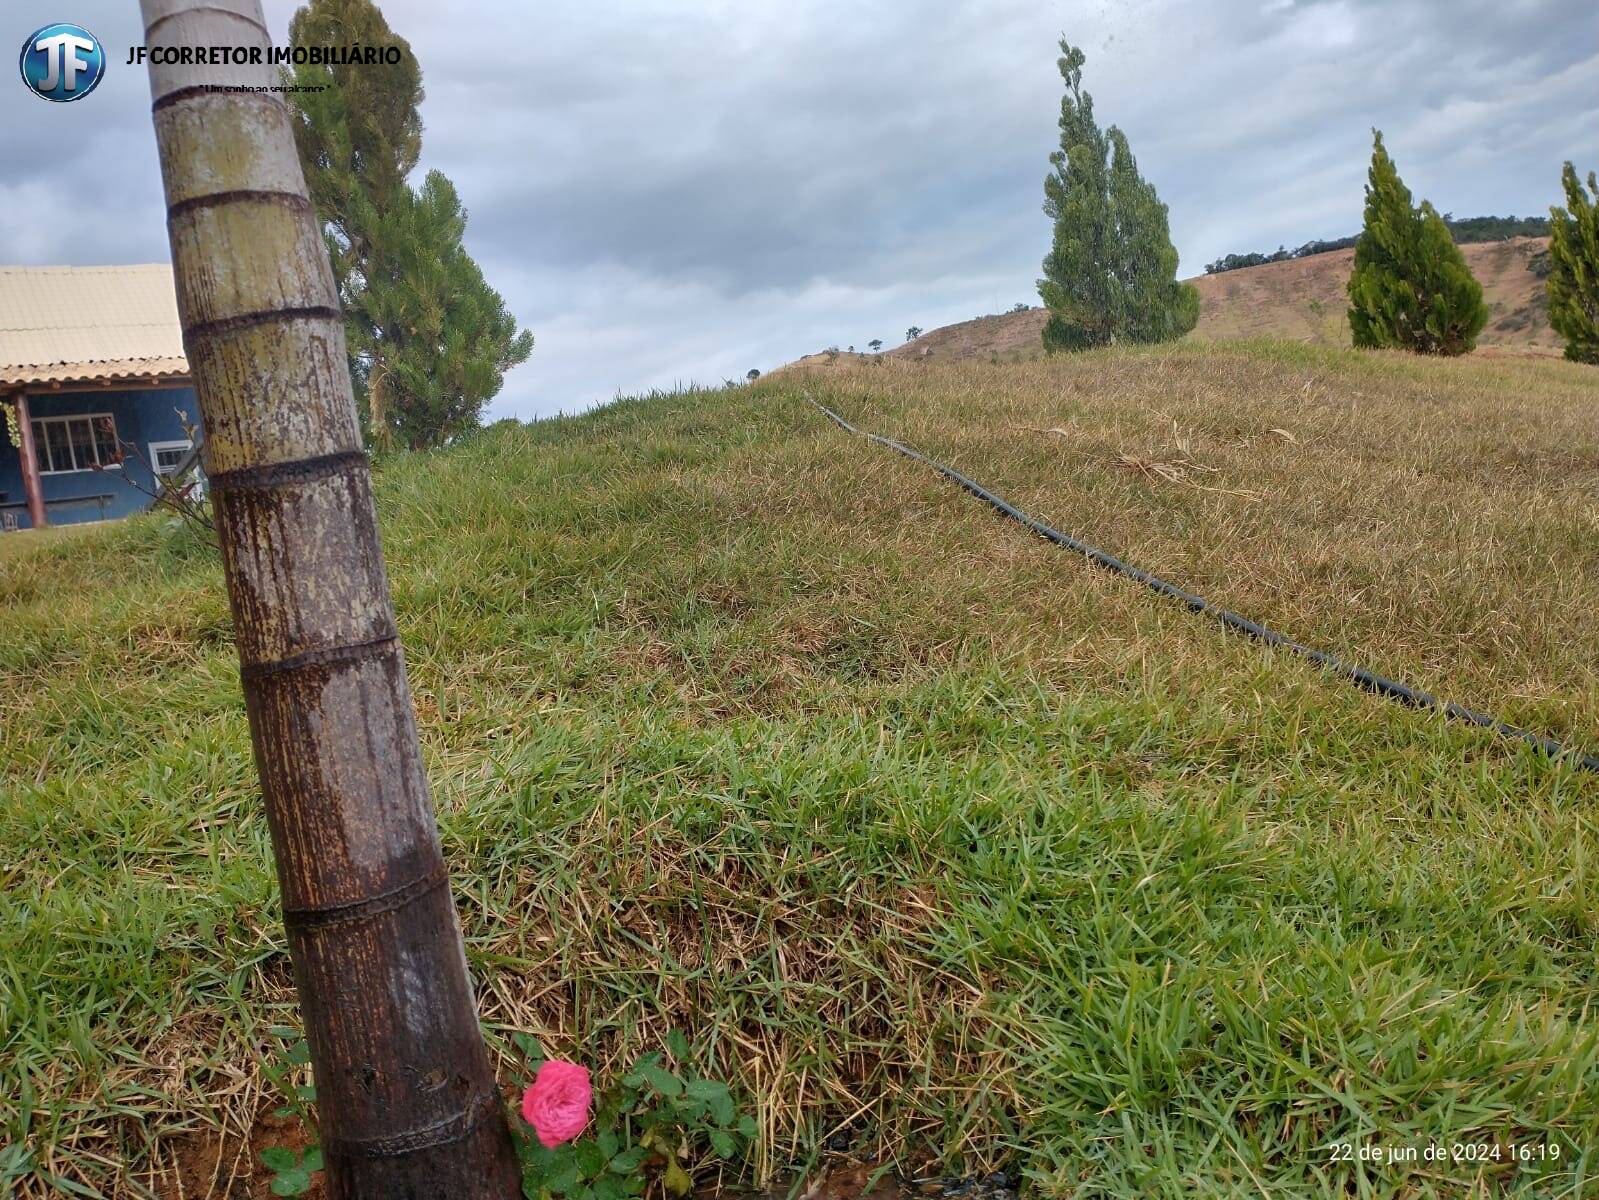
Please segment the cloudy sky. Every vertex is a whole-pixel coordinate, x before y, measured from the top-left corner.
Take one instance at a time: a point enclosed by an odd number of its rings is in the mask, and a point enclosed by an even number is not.
[[[427,91],[423,163],[451,176],[470,212],[467,244],[537,343],[532,359],[511,374],[490,415],[525,417],[579,408],[639,389],[743,375],[827,346],[899,341],[910,324],[928,328],[1029,301],[1050,230],[1040,207],[1061,89],[1054,44],[1062,32],[1088,52],[1085,80],[1102,122],[1119,124],[1166,202],[1185,276],[1216,256],[1355,232],[1372,125],[1380,127],[1412,191],[1459,215],[1543,213],[1556,199],[1560,161],[1599,168],[1599,22],[1591,0],[896,0],[864,5],[833,0],[468,0],[381,0],[388,19],[418,54]],[[133,0],[7,0],[0,48],[53,20],[77,20],[108,43],[112,63],[99,90],[78,104],[48,105],[30,96],[14,73],[0,88],[0,263],[154,262],[168,257],[144,72],[125,66],[128,45],[142,42]],[[268,21],[282,42],[294,2],[266,0]]]

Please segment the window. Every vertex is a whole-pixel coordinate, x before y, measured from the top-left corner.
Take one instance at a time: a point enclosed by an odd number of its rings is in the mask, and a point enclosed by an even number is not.
[[[113,417],[106,413],[56,417],[34,417],[31,422],[38,468],[42,475],[91,470],[98,465],[109,468],[120,466],[118,444]]]
[[[154,473],[158,476],[168,475],[175,471],[184,458],[192,448],[192,442],[188,440],[149,442],[150,462]]]

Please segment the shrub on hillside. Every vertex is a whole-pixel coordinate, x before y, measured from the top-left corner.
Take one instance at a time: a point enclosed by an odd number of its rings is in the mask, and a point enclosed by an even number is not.
[[[1350,302],[1349,318],[1355,347],[1404,349],[1423,354],[1456,355],[1470,352],[1489,315],[1482,291],[1440,216],[1425,199],[1416,207],[1385,148],[1380,131],[1374,131],[1374,148],[1366,194],[1365,218],[1348,287]]]

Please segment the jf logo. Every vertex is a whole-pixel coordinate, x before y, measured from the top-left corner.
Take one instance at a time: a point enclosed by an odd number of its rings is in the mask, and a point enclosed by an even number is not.
[[[67,102],[81,99],[95,89],[104,75],[106,57],[102,44],[86,29],[68,22],[46,25],[29,36],[23,44],[19,64],[24,83],[39,97],[54,102]]]

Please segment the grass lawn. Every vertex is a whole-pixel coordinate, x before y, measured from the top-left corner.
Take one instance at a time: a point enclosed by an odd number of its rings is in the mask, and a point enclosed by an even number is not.
[[[96,528],[95,523],[80,523],[60,526],[52,526],[40,531],[24,530],[18,532],[18,536],[0,535],[0,562],[13,558],[26,556],[38,550],[43,543],[60,541],[73,538]]]
[[[747,389],[655,396],[528,427],[495,427],[451,450],[381,463],[378,499],[428,765],[481,1001],[507,1080],[518,1077],[511,1029],[602,1067],[683,1029],[706,1066],[739,1082],[763,1130],[754,1175],[805,1164],[839,1127],[911,1163],[967,1172],[1006,1162],[1046,1196],[1599,1196],[1599,779],[1488,735],[1369,697],[1041,543],[913,463],[845,436],[802,401],[803,391],[953,464],[1043,519],[1310,643],[1591,750],[1599,729],[1599,372],[1558,361],[1431,361],[1264,344],[1105,352],[1018,366],[848,365],[778,373]],[[246,1129],[276,1099],[261,1066],[279,1044],[266,1027],[295,1021],[218,560],[182,529],[140,518],[0,557],[0,1180],[19,1194],[174,1194],[184,1148]],[[1417,1160],[1362,1162],[1363,1146]]]

